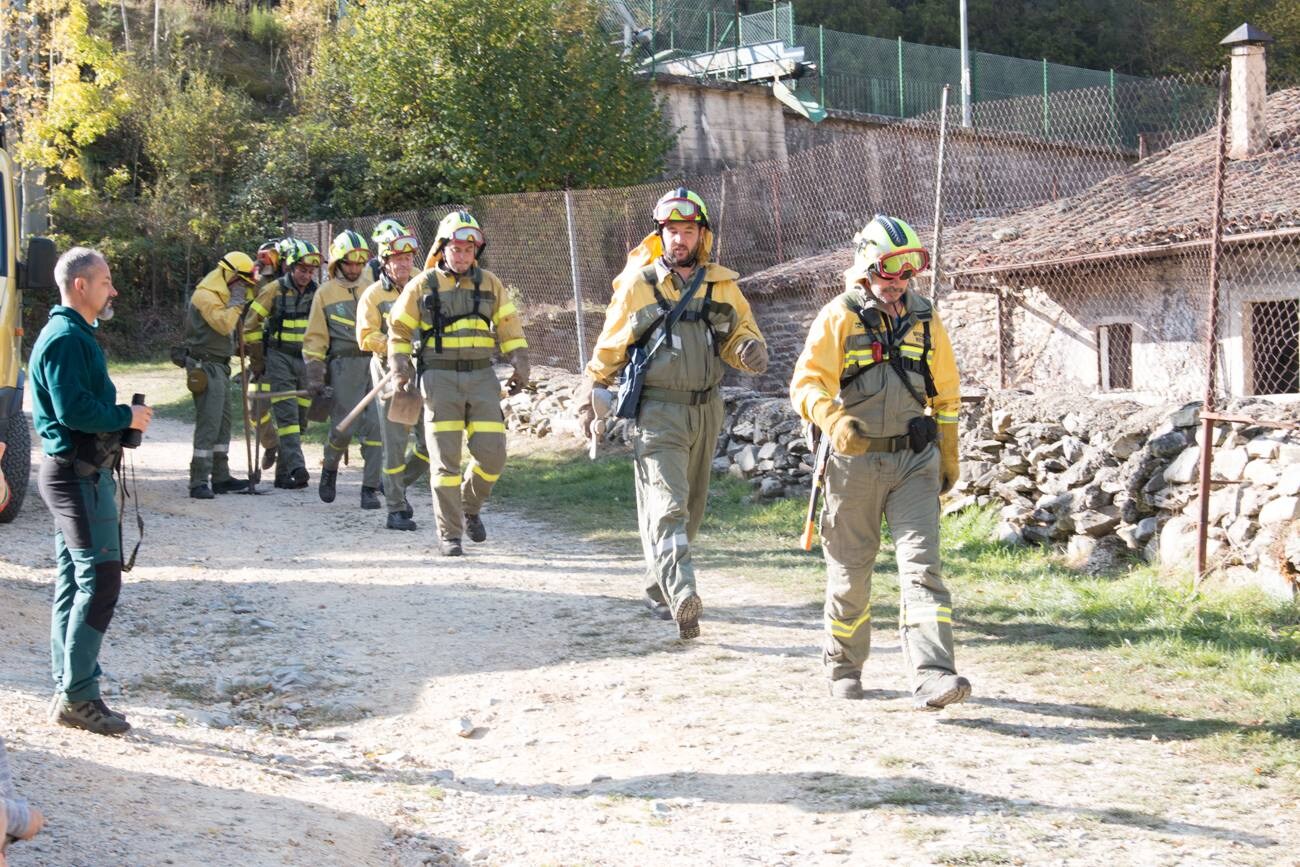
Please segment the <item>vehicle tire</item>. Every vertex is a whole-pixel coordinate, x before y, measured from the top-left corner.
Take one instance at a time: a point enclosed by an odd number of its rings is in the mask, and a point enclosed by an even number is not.
[[[30,423],[25,413],[20,413],[9,419],[3,430],[3,439],[7,446],[3,459],[0,459],[0,467],[10,489],[10,501],[0,513],[0,524],[13,522],[23,505],[29,486],[31,463],[31,432]]]

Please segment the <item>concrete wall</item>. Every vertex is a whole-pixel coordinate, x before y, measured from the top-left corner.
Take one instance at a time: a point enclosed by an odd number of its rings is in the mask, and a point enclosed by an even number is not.
[[[666,160],[665,175],[669,177],[716,173],[750,163],[771,160],[784,160],[787,155],[783,107],[774,97],[769,88],[753,84],[718,82],[705,85],[693,79],[659,75],[653,84],[670,129],[677,132],[677,144]]]

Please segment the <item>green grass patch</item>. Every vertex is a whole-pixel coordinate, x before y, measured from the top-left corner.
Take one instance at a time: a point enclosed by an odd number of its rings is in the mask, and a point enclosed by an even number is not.
[[[1005,547],[994,541],[995,512],[970,510],[944,519],[941,540],[945,579],[954,596],[960,655],[1008,679],[1034,683],[1036,691],[1059,696],[1059,704],[1005,702],[1014,709],[1038,715],[1029,728],[1048,733],[1068,718],[1086,717],[1098,736],[1190,741],[1224,759],[1242,761],[1269,778],[1286,778],[1300,788],[1300,605],[1280,602],[1248,589],[1190,596],[1188,578],[1137,565],[1117,574],[1091,577],[1071,570],[1050,550]],[[758,504],[745,481],[714,477],[708,512],[692,554],[701,568],[787,589],[807,606],[819,606],[825,580],[821,553],[797,550],[806,503],[798,499]],[[633,557],[640,557],[631,456],[612,454],[592,462],[576,451],[513,456],[498,486],[498,500]],[[884,625],[897,617],[896,567],[887,531],[873,581],[873,619]]]

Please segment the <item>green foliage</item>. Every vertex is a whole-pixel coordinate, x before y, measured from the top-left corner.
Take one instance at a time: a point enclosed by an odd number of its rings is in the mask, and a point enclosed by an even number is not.
[[[368,185],[375,209],[390,209],[501,192],[622,184],[645,180],[657,171],[670,142],[648,87],[632,78],[629,69],[596,25],[596,5],[585,0],[530,0],[495,6],[469,0],[374,0],[345,20],[347,25],[322,45],[312,94],[319,111],[367,157]]]

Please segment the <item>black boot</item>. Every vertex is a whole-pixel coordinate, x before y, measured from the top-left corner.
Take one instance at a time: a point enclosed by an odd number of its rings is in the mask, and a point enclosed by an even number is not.
[[[471,541],[478,543],[484,542],[487,537],[485,528],[478,514],[465,514],[465,524],[466,532]]]
[[[336,494],[337,468],[322,468],[318,489],[319,496],[322,502],[331,503],[335,500]]]
[[[360,508],[368,510],[375,510],[381,508],[381,503],[378,489],[365,486],[362,486],[360,496]]]
[[[460,539],[440,539],[438,544],[440,553],[444,556],[463,556],[463,551]]]
[[[248,489],[250,483],[246,480],[232,477],[226,480],[212,483],[212,489],[215,494],[225,494],[244,491]]]
[[[386,524],[386,528],[392,530],[413,531],[417,529],[415,522],[401,512],[393,512],[388,514]]]
[[[190,487],[190,497],[195,499],[208,500],[214,499],[214,493],[207,483]]]

